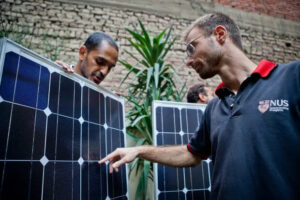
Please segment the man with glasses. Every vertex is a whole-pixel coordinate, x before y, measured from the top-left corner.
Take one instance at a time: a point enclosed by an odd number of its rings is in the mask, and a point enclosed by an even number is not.
[[[185,35],[186,49],[188,57],[186,64],[191,67],[204,79],[219,75],[222,80],[215,93],[218,97],[210,101],[206,109],[199,128],[187,145],[162,147],[144,146],[117,149],[99,162],[101,164],[109,160],[110,172],[117,171],[120,165],[133,161],[137,156],[151,161],[175,167],[185,167],[198,165],[201,160],[211,156],[214,164],[212,178],[211,199],[248,200],[285,199],[300,199],[300,107],[300,62],[296,61],[286,64],[277,64],[263,59],[258,65],[253,62],[243,53],[240,32],[234,21],[224,14],[218,13],[212,13],[204,16],[195,21],[188,29]]]

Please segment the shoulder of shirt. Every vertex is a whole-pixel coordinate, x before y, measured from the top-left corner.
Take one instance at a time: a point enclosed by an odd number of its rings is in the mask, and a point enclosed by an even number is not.
[[[283,80],[290,81],[296,81],[299,86],[300,86],[300,60],[296,60],[285,64],[278,64],[276,68],[277,68],[274,72],[275,77],[281,77],[285,79]],[[296,78],[291,78],[291,77],[295,77]]]
[[[299,72],[300,68],[300,60],[295,60],[297,61],[293,61],[288,63],[282,64],[278,64],[277,67],[279,71],[288,71],[295,72],[295,70]]]

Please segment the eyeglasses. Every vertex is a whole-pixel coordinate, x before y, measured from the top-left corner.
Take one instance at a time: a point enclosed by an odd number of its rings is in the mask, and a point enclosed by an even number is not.
[[[192,43],[198,39],[204,35],[202,35],[194,39],[189,43],[187,44],[186,51],[188,57],[192,57],[194,55],[195,51],[195,47]]]

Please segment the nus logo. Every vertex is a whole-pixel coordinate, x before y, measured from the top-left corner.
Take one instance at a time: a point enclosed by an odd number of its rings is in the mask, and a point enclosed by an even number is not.
[[[258,106],[258,110],[262,113],[264,113],[268,111],[273,112],[282,112],[286,110],[289,110],[289,105],[288,100],[280,99],[276,99],[278,100],[260,100]]]

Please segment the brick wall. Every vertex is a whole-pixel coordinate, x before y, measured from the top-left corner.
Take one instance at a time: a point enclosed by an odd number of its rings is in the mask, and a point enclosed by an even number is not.
[[[196,4],[192,7],[196,14],[190,14],[190,17],[181,17],[180,15],[185,9],[187,13],[192,13],[193,9],[189,10],[184,7],[175,7],[178,5],[185,6],[190,4],[182,4],[186,1],[173,1],[179,4],[172,3],[174,10],[181,9],[180,13],[176,14],[151,12],[151,10],[144,10],[140,8],[133,8],[125,6],[112,5],[103,3],[81,3],[78,1],[49,1],[45,0],[31,1],[8,0],[1,3],[1,21],[2,25],[13,23],[17,25],[19,31],[26,29],[31,33],[31,49],[47,57],[43,51],[49,44],[45,43],[45,36],[51,39],[49,43],[56,43],[61,49],[60,59],[68,63],[76,64],[79,46],[82,44],[89,34],[95,31],[102,31],[112,36],[117,41],[120,46],[120,59],[124,60],[128,59],[124,53],[125,48],[135,54],[137,53],[131,48],[126,39],[130,37],[124,28],[131,27],[130,23],[137,23],[137,18],[141,19],[147,29],[156,32],[168,27],[173,23],[173,37],[181,38],[182,33],[189,24],[200,15],[212,11],[198,9]],[[300,58],[300,36],[284,31],[289,30],[295,30],[296,34],[299,29],[299,24],[292,23],[293,27],[289,29],[289,22],[282,23],[283,30],[278,33],[278,28],[274,29],[260,24],[254,25],[244,21],[239,17],[237,21],[240,26],[243,40],[244,48],[247,55],[256,62],[264,58],[280,63],[287,62]],[[186,53],[184,52],[185,46],[182,40],[178,39],[166,60],[175,66],[181,80],[186,81],[188,88],[197,82],[202,81],[194,71],[185,66]],[[102,85],[107,88],[122,94],[126,92],[126,84],[119,88],[120,82],[127,72],[119,63],[112,71]],[[220,80],[217,76],[206,81],[205,84],[212,87],[216,87]],[[53,40],[58,36],[65,39]],[[167,7],[166,10],[171,10],[171,7]],[[202,3],[198,5],[204,8]]]
[[[267,15],[280,18],[287,19],[300,22],[300,1],[298,0],[213,0],[214,3],[220,4],[245,11],[258,13]]]

